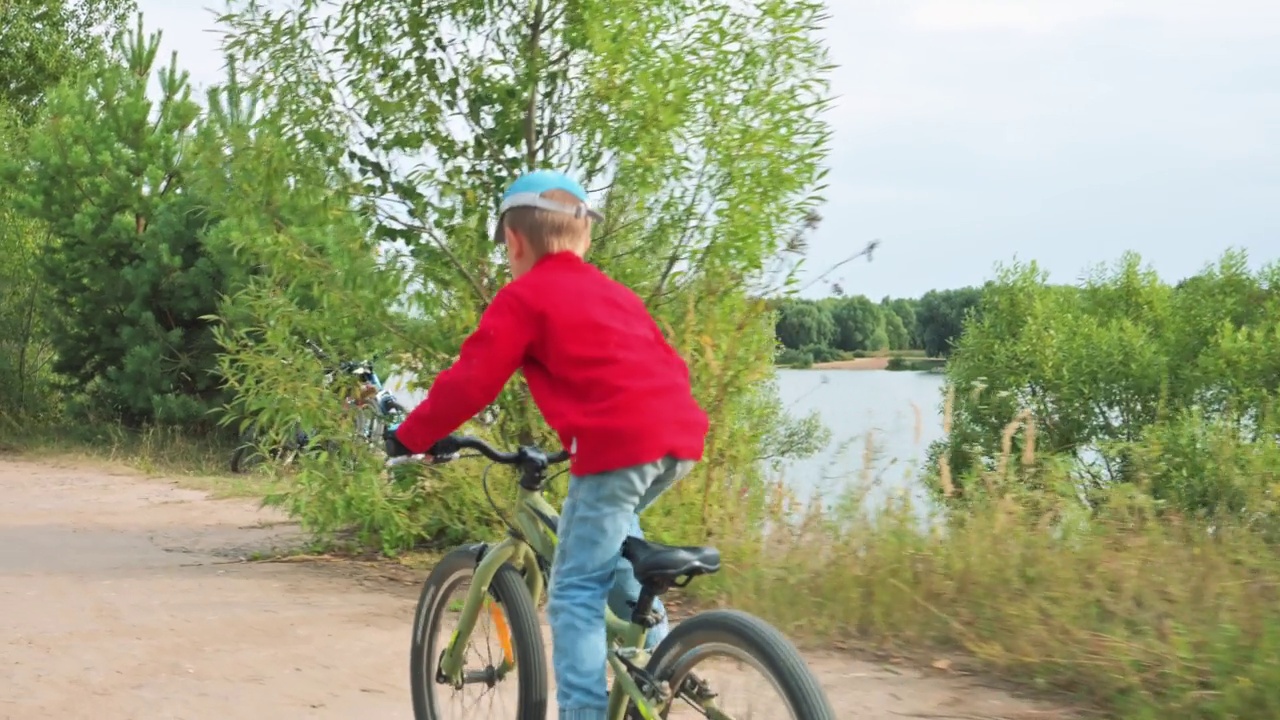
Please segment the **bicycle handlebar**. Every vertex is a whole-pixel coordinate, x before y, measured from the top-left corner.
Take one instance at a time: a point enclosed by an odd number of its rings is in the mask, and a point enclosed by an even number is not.
[[[387,459],[387,466],[392,467],[413,462],[424,462],[429,456],[438,462],[446,461],[454,456],[461,450],[474,450],[495,463],[507,465],[518,465],[531,460],[540,461],[547,466],[564,462],[570,458],[569,451],[563,450],[551,455],[544,455],[539,449],[531,447],[523,447],[513,452],[500,451],[481,439],[473,436],[451,435],[436,443],[431,449],[431,453],[397,457]]]

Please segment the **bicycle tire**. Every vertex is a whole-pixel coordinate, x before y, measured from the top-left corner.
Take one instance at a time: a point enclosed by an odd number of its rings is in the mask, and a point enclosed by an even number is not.
[[[424,583],[415,615],[410,662],[412,696],[415,720],[440,720],[435,695],[437,688],[446,687],[435,682],[435,671],[444,647],[438,645],[442,635],[436,631],[447,606],[448,591],[473,575],[482,545],[477,544],[457,548],[440,560]],[[512,565],[504,564],[499,569],[489,587],[490,594],[502,604],[510,627],[517,671],[515,678],[518,684],[517,720],[545,720],[547,712],[547,672],[543,640],[537,612],[520,573]]]
[[[230,469],[232,473],[241,474],[248,472],[251,467],[263,459],[254,441],[255,435],[254,430],[250,429],[242,433],[237,446],[230,459]]]
[[[758,662],[782,694],[796,720],[836,720],[836,715],[821,686],[793,644],[776,629],[761,619],[744,612],[732,610],[717,610],[701,613],[679,623],[654,651],[645,669],[657,680],[670,682],[672,688],[677,688],[700,657],[699,650],[709,645],[727,645],[741,650]],[[667,708],[661,716],[666,717]]]
[[[381,429],[382,419],[380,414],[373,406],[365,405],[356,408],[352,418],[353,424],[353,434],[359,441],[376,446],[381,440]]]

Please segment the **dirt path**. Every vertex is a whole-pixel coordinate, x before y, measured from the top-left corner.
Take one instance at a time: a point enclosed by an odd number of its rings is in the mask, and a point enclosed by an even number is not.
[[[390,720],[412,717],[408,699],[406,653],[416,587],[320,563],[236,563],[245,554],[297,542],[296,529],[248,501],[209,500],[202,493],[79,462],[36,462],[0,458],[0,718],[28,720],[92,718],[96,720],[313,719]],[[872,720],[897,718],[1051,720],[1064,716],[968,682],[856,661],[836,654],[810,657],[842,717]]]

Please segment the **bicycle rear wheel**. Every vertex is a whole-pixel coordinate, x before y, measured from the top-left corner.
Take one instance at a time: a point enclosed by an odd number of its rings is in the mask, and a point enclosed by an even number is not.
[[[497,639],[497,649],[479,650],[470,645],[464,650],[464,684],[460,688],[438,681],[440,659],[455,633],[456,619],[469,592],[481,545],[468,545],[452,551],[437,564],[424,584],[415,617],[411,650],[411,689],[416,720],[439,720],[459,718],[482,720],[545,720],[547,712],[547,682],[546,657],[537,612],[520,573],[508,563],[500,567],[488,589],[488,598],[468,641]],[[514,670],[499,678],[494,667],[514,664]]]
[[[739,611],[718,610],[698,614],[680,623],[656,648],[646,668],[650,675],[659,682],[667,681],[675,697],[660,715],[665,720],[680,720],[709,717],[766,717],[772,720],[835,720],[836,716],[820,685],[794,646],[782,634],[759,618]],[[701,667],[714,658],[725,658],[739,663],[763,676],[772,688],[766,688],[758,681],[744,681],[741,669],[717,672]],[[763,703],[754,701],[766,689],[779,697]],[[710,702],[721,714],[710,714],[699,706]],[[742,686],[740,691],[729,686]]]
[[[245,473],[264,460],[256,442],[255,432],[253,428],[249,428],[242,433],[239,439],[238,444],[230,459],[230,469],[233,474]]]
[[[242,433],[237,446],[230,459],[230,471],[237,474],[247,473],[260,464],[270,460],[281,466],[286,466],[292,463],[300,451],[300,438],[306,436],[298,431],[294,431],[294,437],[286,442],[282,447],[271,449],[264,453],[264,449],[259,444],[255,428],[251,427]]]

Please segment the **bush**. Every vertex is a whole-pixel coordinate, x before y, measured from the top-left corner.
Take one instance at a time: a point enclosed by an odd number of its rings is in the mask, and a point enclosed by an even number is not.
[[[776,357],[776,362],[778,365],[792,368],[803,369],[811,367],[814,362],[814,357],[810,352],[788,348],[782,348],[778,353]]]
[[[1047,453],[1072,457],[1078,491],[1088,494],[1136,477],[1160,475],[1142,448],[1159,444],[1186,457],[1164,463],[1167,473],[1200,472],[1196,465],[1206,442],[1233,434],[1246,441],[1264,439],[1264,420],[1271,411],[1280,378],[1280,262],[1251,273],[1243,253],[1226,253],[1218,263],[1175,287],[1163,282],[1134,255],[1126,255],[1115,267],[1097,270],[1079,287],[1050,286],[1035,264],[1007,267],[983,292],[980,311],[968,325],[946,369],[955,404],[953,437],[933,450],[934,457],[946,456],[958,475],[970,469],[990,469],[1001,452],[1003,429],[1009,418],[1027,411],[1042,430],[1036,442]],[[1198,497],[1210,510],[1227,499],[1208,489],[1184,489],[1173,493],[1184,502]],[[1189,436],[1183,423],[1189,413],[1200,413],[1206,423],[1192,422],[1213,437]],[[1158,482],[1167,490],[1185,483],[1171,476]]]
[[[1273,443],[1251,444],[1233,438],[1216,424],[1191,415],[1135,446],[1141,468],[1175,443],[1188,443],[1201,451],[1202,463],[1186,467],[1188,487],[1158,491],[1209,494],[1225,511],[1188,516],[1176,511],[1176,504],[1147,494],[1143,478],[1098,492],[1091,510],[1075,496],[1070,468],[1052,458],[1008,450],[996,460],[996,469],[970,472],[961,484],[988,490],[925,525],[907,500],[893,501],[872,515],[862,509],[858,491],[826,513],[816,504],[796,506],[779,487],[771,506],[777,514],[762,533],[744,525],[724,551],[735,574],[719,579],[719,601],[761,614],[791,633],[842,645],[865,643],[931,660],[939,653],[962,653],[955,666],[990,673],[1040,689],[1058,689],[1112,717],[1213,719],[1280,717],[1280,557],[1271,530],[1249,514],[1226,512],[1236,502],[1274,516],[1275,472],[1280,453]]]
[[[825,363],[838,361],[843,359],[843,353],[836,349],[825,345],[810,345],[801,349],[801,352],[807,354],[813,358],[813,362]]]

